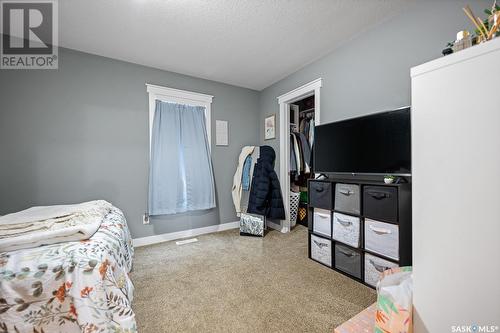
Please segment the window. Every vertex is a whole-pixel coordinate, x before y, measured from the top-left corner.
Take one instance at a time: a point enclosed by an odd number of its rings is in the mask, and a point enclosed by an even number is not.
[[[212,96],[158,86],[146,85],[149,96],[150,142],[149,215],[175,214],[195,210],[209,209],[215,207],[215,190],[212,166],[210,156],[210,115]]]

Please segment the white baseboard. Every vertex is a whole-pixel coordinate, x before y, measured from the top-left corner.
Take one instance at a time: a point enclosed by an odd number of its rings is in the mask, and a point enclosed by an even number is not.
[[[239,228],[239,221],[199,228],[186,230],[181,231],[157,235],[138,238],[133,239],[133,247],[139,247],[164,242],[178,239],[190,237],[232,229]]]
[[[280,224],[274,223],[275,222],[266,221],[266,225],[270,228],[281,232],[284,233],[288,232],[289,231],[287,227],[280,225],[282,224],[280,221]]]

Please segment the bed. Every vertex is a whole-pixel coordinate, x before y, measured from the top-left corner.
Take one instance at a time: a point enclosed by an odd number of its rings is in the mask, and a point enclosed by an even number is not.
[[[87,240],[65,242],[49,245],[0,253],[0,333],[24,333],[83,332],[87,333],[100,332],[137,332],[135,318],[131,306],[133,294],[133,285],[128,274],[132,267],[133,248],[128,228],[123,214],[117,207],[112,207],[104,217],[97,231]]]

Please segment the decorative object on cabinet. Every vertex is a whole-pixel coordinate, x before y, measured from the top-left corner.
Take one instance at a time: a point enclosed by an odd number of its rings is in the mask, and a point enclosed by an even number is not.
[[[388,175],[384,176],[384,183],[386,184],[390,184],[394,183],[394,182],[396,179],[396,177],[392,175]]]
[[[449,42],[446,47],[442,52],[443,56],[445,56],[453,53],[453,47],[452,49],[454,42]]]
[[[245,213],[241,213],[240,222],[240,235],[249,236],[255,236],[264,237],[266,228],[266,217],[262,215]]]
[[[472,10],[469,6],[464,7],[463,11],[474,25],[476,29],[475,33],[478,40],[478,42],[484,42],[489,40],[500,35],[500,7],[495,0],[491,8],[484,11],[488,16],[487,18],[483,20],[477,16],[475,16]]]
[[[397,182],[386,185],[382,180],[376,181],[362,180],[357,177],[353,179],[334,178],[309,180],[309,206],[308,210],[309,220],[309,257],[326,265],[339,272],[352,278],[357,281],[374,288],[382,272],[390,267],[407,266],[412,265],[411,182]],[[318,244],[313,244],[313,239],[324,245],[320,254]],[[331,252],[326,257],[325,248]]]
[[[448,43],[446,47],[441,53],[445,56],[451,54],[492,39],[496,37],[500,36],[500,7],[495,0],[490,10],[489,7],[483,11],[488,15],[484,20],[474,14],[472,10],[469,6],[464,7],[463,10],[466,15],[475,27],[475,31],[471,34],[466,30],[457,32],[456,40]]]
[[[272,115],[265,118],[265,140],[274,139],[275,139],[276,135],[275,125],[276,123],[276,118],[275,114]]]
[[[454,43],[453,44],[452,49],[454,53],[470,47],[472,46],[472,38],[470,34],[467,30],[463,30],[465,31],[460,31],[457,33],[457,37]]]

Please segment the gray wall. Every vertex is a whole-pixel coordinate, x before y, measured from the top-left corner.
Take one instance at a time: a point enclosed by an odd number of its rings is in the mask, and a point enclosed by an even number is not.
[[[263,123],[265,116],[279,112],[276,97],[321,76],[325,82],[321,95],[322,123],[410,104],[410,87],[409,68],[440,56],[440,52],[446,43],[454,38],[457,31],[470,26],[461,9],[467,1],[452,1],[422,1],[408,7],[405,12],[350,40],[329,55],[311,64],[260,92],[195,78],[69,50],[61,50],[60,69],[56,71],[0,71],[0,215],[36,205],[75,202],[100,198],[109,200],[124,210],[134,237],[139,237],[200,227],[237,220],[230,193],[235,166],[241,146],[249,144],[270,144],[279,154],[279,139],[263,141]],[[212,122],[212,138],[215,119],[229,120],[230,130],[230,147],[213,147],[213,157],[217,195],[217,209],[154,219],[149,227],[142,225],[141,216],[146,209],[148,166],[148,99],[144,86],[145,82],[214,95]],[[477,1],[471,4],[477,14],[490,5],[490,1]],[[275,163],[278,171],[279,157]]]
[[[441,56],[441,51],[448,42],[455,39],[456,32],[465,29],[474,30],[461,9],[469,2],[476,15],[482,14],[483,9],[491,6],[492,1],[467,1],[455,0],[453,1],[421,1],[408,7],[404,12],[345,43],[329,55],[307,66],[265,89],[261,92],[260,101],[261,114],[260,119],[261,143],[271,145],[279,154],[279,139],[267,141],[263,141],[264,133],[264,118],[276,112],[279,126],[279,109],[276,97],[320,77],[324,79],[321,91],[321,122],[326,123],[342,119],[394,108],[410,105],[410,68]],[[275,168],[279,171],[279,157]]]
[[[101,198],[108,200],[124,210],[134,238],[218,224],[237,220],[231,198],[232,178],[241,146],[259,143],[258,112],[259,92],[110,59],[63,49],[60,53],[59,70],[0,70],[0,215],[23,209],[33,205],[71,203]],[[145,82],[214,95],[212,107],[212,151],[217,193],[217,209],[156,219],[150,225],[143,225],[141,218],[147,204],[149,135],[148,130],[148,98]],[[215,119],[229,120],[230,147],[215,147]]]

